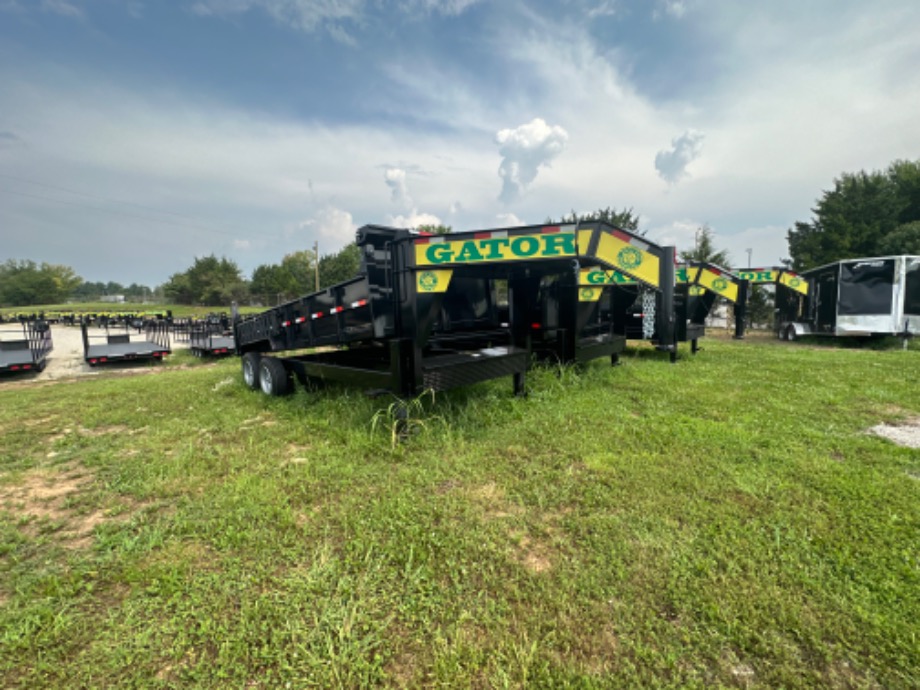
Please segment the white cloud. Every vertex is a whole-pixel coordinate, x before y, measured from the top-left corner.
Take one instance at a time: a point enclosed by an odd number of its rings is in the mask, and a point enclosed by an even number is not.
[[[412,200],[409,194],[406,181],[406,170],[399,168],[389,167],[385,169],[384,176],[385,184],[391,189],[391,201],[404,206],[408,209],[412,207]]]
[[[323,250],[336,251],[350,242],[354,241],[355,235],[358,227],[354,222],[351,213],[335,207],[328,206],[319,210],[315,217],[301,223],[301,229],[309,229],[320,236],[329,240],[332,246]]]
[[[430,13],[434,12],[448,16],[458,16],[471,7],[483,1],[481,0],[406,0],[400,5],[403,10],[409,12],[425,11]]]
[[[249,250],[252,246],[252,241],[245,239],[237,239],[232,242],[234,249],[238,250],[243,251]]]
[[[460,201],[452,201],[449,207],[449,211],[448,211],[450,215],[455,215],[463,211],[463,206]]]
[[[680,19],[687,13],[687,0],[659,0],[658,5],[653,12],[653,19],[659,19],[663,16],[667,16],[676,19]]]
[[[542,118],[536,118],[530,122],[513,129],[502,129],[496,135],[495,140],[500,146],[499,152],[502,158],[498,173],[502,180],[502,190],[499,198],[504,202],[508,203],[516,200],[536,178],[541,167],[549,167],[551,161],[562,153],[565,148],[568,137],[566,130],[559,126],[549,126]]]
[[[688,130],[676,138],[672,139],[672,150],[660,150],[655,157],[655,167],[660,177],[670,184],[675,184],[688,175],[686,169],[689,164],[700,156],[702,149],[703,133]]]
[[[618,12],[618,0],[601,0],[599,3],[592,7],[587,12],[587,17],[590,19],[607,16],[615,16]]]
[[[341,36],[342,29],[336,22],[359,20],[364,10],[365,0],[199,0],[191,6],[192,12],[204,16],[231,16],[237,14],[243,14],[256,9],[262,10],[280,23],[310,33],[322,25],[329,25],[337,28]]]
[[[414,229],[421,225],[442,225],[441,219],[435,215],[428,213],[420,212],[416,209],[405,215],[390,216],[389,223],[395,227]]]
[[[79,17],[83,16],[82,10],[66,0],[42,0],[41,5],[41,9],[46,12],[72,17]]]
[[[527,224],[512,213],[502,213],[496,215],[497,227],[516,227],[525,225]]]

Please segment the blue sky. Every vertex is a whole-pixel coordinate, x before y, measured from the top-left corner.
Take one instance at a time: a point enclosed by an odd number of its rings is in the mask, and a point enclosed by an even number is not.
[[[651,240],[690,247],[697,227],[707,223],[737,264],[774,264],[787,255],[785,232],[796,220],[807,220],[815,200],[840,172],[882,168],[897,158],[920,158],[920,40],[920,3],[909,0],[742,3],[718,0],[216,0],[0,0],[0,257],[68,264],[86,279],[155,285],[209,253],[234,259],[248,277],[254,268],[319,242],[321,254],[338,250],[365,222],[406,226],[440,221],[459,230],[543,222],[547,217],[610,206],[634,208]]]

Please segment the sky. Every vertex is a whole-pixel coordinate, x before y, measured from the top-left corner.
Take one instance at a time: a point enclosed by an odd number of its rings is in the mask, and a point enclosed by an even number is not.
[[[407,227],[442,222],[457,231],[539,223],[572,212],[631,207],[648,239],[690,250],[701,225],[712,229],[716,247],[728,249],[735,267],[773,265],[788,256],[786,232],[798,220],[809,220],[817,197],[842,173],[886,168],[893,160],[920,158],[920,1],[780,0],[757,4],[722,0],[0,0],[0,258],[69,265],[85,280],[156,286],[208,254],[234,260],[248,279],[256,267],[318,243],[321,255],[340,250],[364,223]]]

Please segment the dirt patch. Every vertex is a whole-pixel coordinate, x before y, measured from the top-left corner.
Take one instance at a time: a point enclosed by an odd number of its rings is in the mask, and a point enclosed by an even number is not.
[[[920,417],[914,417],[895,424],[889,424],[883,423],[870,428],[868,433],[887,439],[898,445],[914,449],[920,449]]]
[[[483,508],[484,516],[488,519],[498,519],[510,517],[521,514],[523,512],[521,507],[514,504],[507,500],[504,489],[498,486],[493,482],[489,482],[483,485],[472,487],[468,493],[472,501]]]
[[[539,574],[549,571],[552,567],[552,562],[549,555],[549,548],[544,544],[527,536],[523,536],[517,543],[515,553],[516,560],[530,572]]]
[[[0,485],[0,508],[20,520],[20,529],[29,536],[36,537],[47,531],[53,532],[55,540],[67,548],[80,549],[90,547],[95,528],[107,520],[106,511],[98,510],[82,513],[72,504],[72,500],[91,485],[94,479],[93,474],[83,468],[70,466],[54,472],[43,469],[34,470],[28,473],[16,485]]]

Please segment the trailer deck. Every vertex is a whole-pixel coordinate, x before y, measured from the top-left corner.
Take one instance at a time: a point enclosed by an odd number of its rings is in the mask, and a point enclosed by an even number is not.
[[[171,353],[167,322],[152,322],[145,325],[143,334],[139,334],[129,325],[114,326],[108,325],[103,328],[104,333],[89,333],[90,326],[86,323],[81,324],[84,349],[84,359],[91,366],[128,361],[149,360],[159,360]]]
[[[6,324],[0,327],[0,374],[15,373],[34,371],[42,371],[47,363],[47,357],[53,348],[50,326],[44,321],[29,320],[13,324]]]
[[[235,340],[232,333],[227,334],[222,331],[214,332],[210,324],[205,323],[198,328],[193,328],[189,334],[188,339],[190,350],[194,356],[199,357],[210,356],[215,357],[229,355],[235,353]]]

